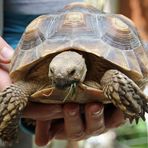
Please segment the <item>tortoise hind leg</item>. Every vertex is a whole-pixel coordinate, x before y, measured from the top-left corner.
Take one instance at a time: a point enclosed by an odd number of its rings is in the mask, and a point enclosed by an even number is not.
[[[135,82],[119,71],[117,70],[110,70],[106,71],[102,78],[100,83],[101,83],[103,90],[104,93],[107,98],[111,100],[111,101],[114,105],[122,110],[125,116],[125,118],[129,118],[130,122],[132,122],[134,118],[136,121],[137,124],[140,117],[144,120],[145,120],[145,115],[144,117],[145,112],[148,112],[148,104],[147,106],[148,101],[147,97],[144,94],[140,89],[135,83]]]
[[[8,145],[12,143],[17,140],[17,134],[19,123],[20,116],[22,112],[22,111],[27,104],[28,100],[28,97],[23,90],[16,85],[11,85],[11,86],[7,88],[2,92],[0,94],[0,137],[4,143],[8,144]]]

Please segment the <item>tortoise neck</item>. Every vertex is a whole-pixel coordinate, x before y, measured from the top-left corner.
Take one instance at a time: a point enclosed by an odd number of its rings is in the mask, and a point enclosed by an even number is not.
[[[22,89],[22,90],[25,94],[30,95],[32,94],[38,90],[43,86],[43,84],[35,81],[31,81],[27,82],[23,81],[19,81],[13,84],[15,85]]]

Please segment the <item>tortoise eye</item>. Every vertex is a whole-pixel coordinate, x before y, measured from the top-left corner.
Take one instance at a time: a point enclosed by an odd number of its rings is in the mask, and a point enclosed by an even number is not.
[[[70,76],[75,75],[73,74],[77,71],[74,69],[70,71],[69,74]]]

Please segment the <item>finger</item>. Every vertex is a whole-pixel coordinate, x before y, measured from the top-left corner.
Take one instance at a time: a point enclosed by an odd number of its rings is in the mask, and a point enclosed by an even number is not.
[[[35,137],[35,141],[38,146],[43,146],[47,144],[49,139],[49,137],[53,136],[51,135],[53,134],[49,132],[50,127],[51,123],[51,121],[36,121]]]
[[[8,72],[4,71],[5,70],[0,69],[0,91],[2,91],[11,84],[11,82]]]
[[[104,108],[102,104],[90,103],[92,104],[87,104],[85,107],[85,111],[86,127],[85,131],[86,133],[84,137],[78,138],[80,140],[84,138],[87,138],[94,135],[98,135],[102,133],[105,129],[104,121],[104,117],[103,110]],[[60,140],[69,138],[69,137],[65,131],[64,127],[64,123],[62,123],[56,122],[52,128],[55,134],[55,139],[60,139]],[[80,123],[77,123],[77,127],[79,124]]]
[[[8,43],[1,37],[0,38],[0,63],[9,63],[12,56],[14,52],[14,51]]]
[[[97,135],[101,134],[105,129],[104,118],[104,114],[103,112],[104,108],[102,104],[94,103],[90,103],[86,105],[85,108],[85,112],[86,128],[86,132],[88,136]]]
[[[0,69],[2,69],[7,72],[9,73],[10,68],[10,64],[2,64],[5,62],[1,63],[0,61]]]
[[[54,133],[54,138],[57,139],[64,140],[62,139],[67,139],[67,136],[65,130],[64,119],[57,119],[53,121],[52,120],[51,128],[53,135]]]
[[[30,118],[36,120],[46,120],[55,119],[63,117],[63,115],[62,106],[57,104],[53,105],[55,104],[45,104],[37,103],[29,102],[27,106],[24,110],[23,113],[23,117],[26,118]]]
[[[12,57],[14,52],[13,50],[5,47],[1,49],[0,52],[0,63],[2,63],[6,64],[10,63]]]
[[[105,125],[107,129],[114,128],[115,128],[124,123],[125,123],[124,115],[122,111],[112,106],[108,108],[107,108],[104,110],[105,114]]]
[[[64,105],[64,117],[65,127],[65,131],[67,135],[68,139],[78,140],[82,138],[83,138],[84,134],[84,129],[80,114],[79,109],[79,105],[77,104],[68,104]]]
[[[8,64],[10,61],[10,59],[8,59],[4,58],[1,54],[0,57],[0,63],[3,63]]]
[[[0,36],[0,49],[4,48],[4,47],[12,49],[10,45]]]
[[[14,51],[12,48],[4,47],[2,48],[0,48],[0,63],[7,63],[5,64],[9,63],[13,55]]]

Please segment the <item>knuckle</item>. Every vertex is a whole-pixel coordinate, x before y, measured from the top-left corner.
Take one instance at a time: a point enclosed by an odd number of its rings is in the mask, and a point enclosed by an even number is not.
[[[86,133],[88,134],[86,135],[92,136],[96,136],[101,134],[105,131],[105,127],[103,126],[100,127],[96,129],[88,129]]]
[[[105,131],[105,126],[104,121],[105,120],[101,119],[96,123],[97,122],[91,122],[94,124],[88,124],[87,129],[86,127],[86,132],[88,135],[92,135],[96,134],[97,135],[101,134],[104,129]]]
[[[102,119],[104,115],[103,112],[103,108],[101,111],[95,112],[92,114],[92,118],[94,119],[98,119],[96,120],[101,119]]]
[[[82,131],[74,133],[70,135],[69,134],[69,139],[73,140],[77,140],[75,141],[83,139],[85,137],[85,133]]]
[[[98,130],[94,131],[93,131],[92,135],[95,136],[99,135],[105,132],[105,128],[103,127]]]

